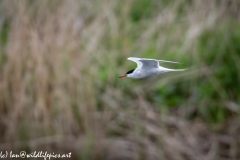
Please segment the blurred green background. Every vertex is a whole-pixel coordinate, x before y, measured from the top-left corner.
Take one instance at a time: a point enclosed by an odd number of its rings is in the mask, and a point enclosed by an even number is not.
[[[54,0],[50,1],[44,0],[0,0],[0,146],[0,150],[6,150],[19,151],[24,150],[30,153],[34,151],[46,151],[58,153],[72,153],[71,159],[122,160],[157,160],[161,159],[172,160],[235,160],[240,159],[240,31],[240,1],[236,0],[130,0],[117,1],[113,0]],[[164,63],[161,65],[171,68],[188,68],[186,72],[166,73],[152,78],[140,80],[128,79],[118,79],[119,76],[136,67],[135,63],[128,61],[126,57],[137,57],[158,59],[181,62],[177,65]]]

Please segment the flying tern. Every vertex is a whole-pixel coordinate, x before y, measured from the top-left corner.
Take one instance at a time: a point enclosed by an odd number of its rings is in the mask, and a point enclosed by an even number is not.
[[[188,69],[173,69],[165,68],[159,65],[159,62],[177,63],[179,62],[168,61],[162,60],[150,59],[144,58],[130,57],[127,59],[137,63],[137,68],[130,70],[125,74],[119,77],[119,78],[123,78],[127,77],[135,79],[139,79],[146,78],[158,75],[162,73],[174,71],[184,71]]]

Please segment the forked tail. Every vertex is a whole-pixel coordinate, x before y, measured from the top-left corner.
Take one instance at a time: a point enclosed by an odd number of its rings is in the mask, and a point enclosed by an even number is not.
[[[183,69],[171,69],[160,66],[159,65],[159,69],[163,72],[177,71],[185,71],[189,68]]]
[[[184,69],[170,69],[170,71],[186,71],[188,68]]]

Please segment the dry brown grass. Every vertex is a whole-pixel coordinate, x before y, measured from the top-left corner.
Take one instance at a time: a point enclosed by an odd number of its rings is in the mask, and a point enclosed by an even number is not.
[[[123,60],[134,53],[142,56],[152,38],[156,36],[156,45],[158,49],[170,44],[175,49],[179,39],[183,39],[182,50],[187,50],[195,43],[197,38],[204,30],[213,29],[225,12],[238,16],[238,0],[229,1],[230,5],[224,5],[225,1],[204,1],[205,3],[194,0],[190,6],[186,7],[189,11],[189,16],[182,19],[183,23],[172,33],[175,37],[171,39],[167,39],[168,33],[166,29],[176,24],[177,15],[175,11],[183,5],[183,1],[175,2],[157,13],[150,26],[148,21],[144,22],[138,37],[134,42],[126,38],[132,31],[132,25],[127,18],[134,1],[125,1],[121,2],[105,0],[101,1],[77,1],[73,0],[67,1],[48,1],[44,0],[34,1],[10,1],[2,1],[3,16],[10,25],[8,39],[0,52],[7,58],[0,70],[0,143],[0,150],[28,150],[29,152],[37,150],[45,150],[65,153],[71,151],[76,159],[134,160],[138,159],[155,160],[163,159],[176,160],[207,160],[240,159],[239,140],[240,125],[238,116],[234,117],[214,130],[200,119],[189,121],[185,119],[187,113],[186,108],[174,110],[170,115],[161,114],[147,99],[148,92],[158,84],[155,79],[138,83],[133,89],[128,87],[131,82],[117,81],[117,75],[125,71],[129,66]],[[162,84],[172,84],[186,76],[199,76],[194,70],[168,78],[163,78]],[[199,57],[194,52],[191,56],[196,62]],[[202,74],[211,74],[205,72],[209,68],[202,68]],[[221,12],[213,11],[222,5]],[[188,54],[179,54],[176,58],[182,57]],[[162,33],[156,35],[162,28]],[[126,98],[126,94],[132,95]]]

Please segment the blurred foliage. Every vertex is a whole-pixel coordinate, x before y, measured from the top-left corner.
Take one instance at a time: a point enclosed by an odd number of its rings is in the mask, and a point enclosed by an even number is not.
[[[170,58],[173,56],[181,55],[185,52],[192,52],[195,48],[199,58],[191,64],[191,62],[187,63],[197,67],[206,66],[209,73],[200,77],[193,77],[181,82],[181,81],[170,85],[166,87],[159,86],[149,92],[146,98],[158,107],[158,103],[169,108],[176,107],[187,102],[188,97],[192,94],[196,95],[194,104],[198,105],[198,116],[202,116],[207,121],[216,123],[222,121],[232,114],[230,114],[228,108],[225,107],[226,101],[231,101],[237,104],[240,102],[240,87],[237,85],[240,80],[240,75],[238,74],[240,67],[239,63],[240,57],[240,33],[238,29],[239,24],[234,20],[223,21],[213,29],[207,30],[201,34],[194,46],[187,51],[182,50],[179,41],[175,40],[178,44],[174,44],[174,37],[166,39],[166,45],[162,46],[161,51],[156,44],[158,38],[158,34],[153,35],[144,50],[140,50],[134,46],[134,42],[140,38],[141,34],[149,25],[147,22],[151,21],[156,17],[159,10],[172,5],[172,1],[143,0],[139,1],[132,1],[132,6],[123,28],[120,28],[120,32],[124,33],[113,37],[110,32],[106,32],[105,37],[110,39],[104,43],[104,47],[109,48],[119,54],[122,52],[126,52],[124,48],[133,48],[126,51],[141,52],[141,57],[156,57],[159,52],[165,53],[162,57]],[[116,77],[114,82],[110,82],[109,75],[111,72],[111,63],[106,61],[111,61],[107,56],[105,60],[105,63],[100,65],[98,75],[100,81],[111,83],[117,86],[119,82]],[[9,30],[9,21],[4,19],[0,33],[1,45],[5,46],[8,40]],[[179,15],[175,18],[178,20],[187,14],[186,6],[182,5],[186,3],[180,3],[177,8]],[[123,91],[128,99],[135,95],[129,88],[130,87],[123,86]],[[106,86],[102,85],[95,85],[98,89],[96,96],[96,98],[103,92],[105,92]],[[65,57],[63,65],[68,68],[71,66],[71,59]],[[174,27],[167,27],[162,27],[162,32],[171,33],[174,29]],[[1,53],[1,64],[2,68],[7,59],[3,51]],[[117,64],[121,66],[127,60],[122,57],[118,56],[118,62]],[[32,1],[28,1],[29,8],[36,6]],[[98,101],[98,106],[104,106],[106,102],[101,102],[101,98]],[[184,57],[179,58],[186,62],[191,59]],[[168,46],[172,45],[178,46],[176,49]],[[130,68],[134,68],[136,64],[131,64]],[[90,21],[94,17],[88,17]],[[192,5],[190,1],[187,5]],[[129,29],[127,25],[131,24]],[[134,85],[129,83],[125,85]],[[130,80],[133,84],[135,82]]]
[[[7,42],[7,40],[9,32],[9,22],[5,20],[3,20],[2,24],[3,22],[2,27],[0,33],[1,37],[0,35],[1,39],[1,44],[4,46]]]
[[[151,101],[155,101],[155,103],[160,104],[165,104],[170,107],[175,106],[186,103],[186,99],[192,94],[196,95],[194,104],[198,106],[199,108],[198,116],[202,116],[206,120],[211,123],[216,123],[221,122],[231,115],[228,108],[226,108],[226,102],[230,101],[234,102],[238,104],[240,101],[240,89],[239,85],[236,85],[240,82],[239,71],[240,67],[239,63],[240,57],[240,50],[239,46],[240,42],[240,33],[237,26],[233,26],[223,24],[213,30],[207,31],[199,37],[197,47],[198,57],[201,64],[193,63],[191,64],[198,67],[203,66],[208,66],[206,75],[198,78],[189,79],[189,80],[176,83],[164,88],[162,86],[154,92],[149,95]],[[190,83],[194,83],[194,86],[189,86]],[[199,70],[197,74],[201,74]]]
[[[139,20],[150,18],[152,16],[154,16],[155,10],[156,10],[158,5],[156,5],[157,1],[155,0],[146,0],[136,1],[137,0],[133,1],[133,6],[130,13],[131,19],[134,22],[141,21]]]
[[[21,3],[13,3],[9,1],[1,1],[2,9],[7,13],[1,15],[0,20],[0,93],[0,115],[4,121],[0,122],[0,134],[3,142],[20,141],[37,138],[42,136],[65,135],[84,137],[85,141],[82,154],[78,155],[82,159],[94,159],[92,152],[99,137],[104,138],[121,138],[125,140],[127,145],[136,138],[138,148],[142,147],[144,143],[150,144],[161,151],[165,150],[172,154],[172,148],[166,149],[163,141],[171,135],[170,139],[186,130],[185,137],[194,133],[196,142],[203,137],[207,136],[198,135],[198,127],[194,127],[197,120],[211,129],[220,124],[224,126],[227,122],[235,118],[239,120],[240,100],[240,39],[239,20],[240,14],[231,7],[235,0],[225,4],[223,1],[207,1],[201,2],[197,0],[173,1],[161,0],[101,1],[38,1],[28,0]],[[162,63],[161,65],[171,68],[189,68],[186,72],[165,73],[156,77],[141,80],[129,79],[118,79],[119,76],[136,67],[136,63],[126,60],[132,56],[167,60],[180,62],[183,64],[174,64]],[[183,125],[178,126],[177,121],[184,122],[189,119],[192,130]],[[189,159],[193,157],[187,150],[183,155]],[[227,146],[229,153],[234,146],[229,142]],[[206,149],[202,147],[197,152],[206,154]],[[202,132],[211,133],[204,126]],[[104,159],[104,155],[101,151],[100,159]],[[138,156],[144,152],[136,151]],[[180,143],[187,141],[183,138]],[[192,143],[185,143],[188,147]],[[140,141],[145,138],[145,142]],[[176,121],[172,122],[175,117]]]
[[[195,43],[189,50],[185,51],[181,49],[181,44],[178,39],[175,39],[171,32],[177,27],[182,24],[171,27],[163,27],[159,34],[166,31],[171,37],[166,40],[165,44],[160,50],[156,44],[158,33],[152,36],[145,50],[141,50],[141,57],[156,57],[158,52],[162,52],[165,59],[170,59],[175,56],[182,55],[181,59],[189,65],[190,69],[195,68],[206,67],[204,71],[196,70],[195,75],[202,74],[202,76],[197,76],[188,77],[187,79],[164,87],[160,85],[148,92],[147,99],[158,107],[167,106],[164,110],[181,105],[186,105],[190,96],[194,94],[194,102],[190,103],[198,107],[196,116],[205,119],[207,122],[212,124],[222,122],[236,113],[230,111],[226,104],[228,102],[233,102],[239,105],[240,90],[238,84],[240,81],[238,71],[239,73],[240,66],[238,62],[240,58],[239,42],[240,38],[239,29],[238,31],[239,24],[234,22],[236,21],[230,18],[219,23],[211,29],[207,29],[200,35]],[[124,48],[124,42],[133,42],[140,38],[138,34],[137,33],[144,31],[145,21],[151,21],[152,17],[155,17],[156,11],[162,7],[172,3],[162,1],[155,6],[156,1],[149,1],[143,0],[141,1],[134,1],[130,13],[131,21],[135,22],[131,29],[130,34],[127,34],[128,37],[119,37],[120,48]],[[179,15],[175,19],[180,20],[188,13],[185,3],[182,3],[177,7]],[[105,69],[101,67],[100,74],[101,80],[106,81],[109,72],[107,64]],[[191,60],[184,52],[197,52],[197,58]],[[133,98],[130,90],[124,90],[125,95]],[[130,80],[132,84],[126,84],[133,87],[137,82]],[[130,68],[134,68],[135,64],[131,64]],[[169,46],[172,45],[177,46],[174,48]],[[125,60],[120,59],[121,61],[120,65]],[[140,52],[137,48],[135,52]],[[131,43],[129,47],[134,45]],[[187,5],[191,5],[192,2]]]
[[[240,33],[236,26],[231,27],[227,25],[214,31],[204,33],[200,39],[199,48],[199,53],[202,57],[204,64],[210,67],[212,74],[199,81],[198,89],[199,93],[199,101],[203,99],[205,100],[207,105],[206,109],[209,114],[207,114],[207,118],[215,122],[221,121],[229,115],[226,108],[224,106],[226,105],[226,101],[240,102],[240,87],[236,84],[240,82],[239,71],[240,50],[239,46],[240,42]]]

